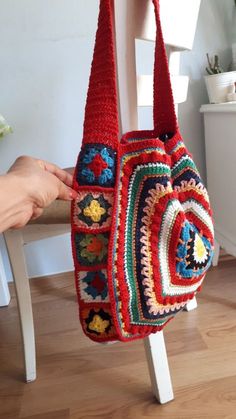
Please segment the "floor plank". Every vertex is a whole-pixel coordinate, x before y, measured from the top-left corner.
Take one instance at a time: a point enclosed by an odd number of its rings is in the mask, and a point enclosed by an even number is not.
[[[235,320],[236,298],[236,259],[223,259],[218,267],[210,270],[198,300],[198,310],[182,313],[166,328],[165,337],[176,400],[164,406],[157,404],[152,394],[142,341],[109,345],[100,345],[90,341],[82,334],[78,319],[78,313],[72,273],[63,274],[31,280],[31,287],[35,325],[37,349],[37,380],[30,384],[23,383],[23,365],[19,323],[15,295],[11,288],[12,300],[9,307],[0,309],[0,418],[5,419],[111,419],[155,418],[182,419],[217,418],[236,419],[236,327]]]

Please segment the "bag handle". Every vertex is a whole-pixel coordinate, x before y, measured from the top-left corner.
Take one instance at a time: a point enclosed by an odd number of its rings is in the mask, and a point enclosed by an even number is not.
[[[117,98],[116,71],[114,47],[113,20],[113,0],[100,0],[100,6],[95,44],[92,63],[85,111],[83,143],[104,143],[111,146],[117,146],[119,136],[118,113]]]
[[[156,26],[155,57],[154,64],[154,74],[153,97],[153,114],[154,132],[157,137],[166,134],[173,134],[177,131],[178,127],[172,90],[169,69],[168,63],[161,25],[159,0],[152,0],[154,5],[155,12]]]
[[[119,140],[118,107],[117,100],[117,89],[114,38],[113,5],[113,0],[100,0],[100,6],[97,30],[89,83],[85,112],[83,140],[83,143],[103,143],[116,148],[118,144]],[[161,26],[158,0],[152,0],[154,5],[155,11],[156,27],[157,29],[156,36],[154,72],[154,97],[153,114],[154,128],[153,132],[157,137],[170,132],[175,133],[178,127],[177,122],[170,79],[168,64]]]

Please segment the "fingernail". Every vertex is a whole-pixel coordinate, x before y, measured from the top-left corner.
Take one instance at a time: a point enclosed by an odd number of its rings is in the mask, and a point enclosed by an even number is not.
[[[77,199],[78,195],[78,193],[74,190],[73,189],[70,193],[70,197],[72,201],[73,200]]]

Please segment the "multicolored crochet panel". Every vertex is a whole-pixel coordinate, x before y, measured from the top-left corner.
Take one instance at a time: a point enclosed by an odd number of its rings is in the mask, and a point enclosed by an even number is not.
[[[156,20],[156,39],[154,72],[153,131],[140,131],[125,134],[119,143],[119,131],[117,102],[117,79],[115,62],[113,5],[111,0],[101,0],[96,38],[86,103],[82,147],[78,159],[73,185],[78,192],[78,198],[72,203],[72,245],[81,323],[85,334],[91,339],[99,342],[113,340],[128,340],[144,337],[163,328],[186,304],[200,288],[213,256],[213,233],[212,217],[208,196],[197,169],[180,136],[177,122],[166,53],[160,19],[159,1],[153,0]],[[156,138],[157,133],[161,134],[160,138]]]
[[[84,144],[79,155],[76,171],[76,178],[74,187],[78,190],[78,197],[72,206],[72,243],[76,277],[76,282],[79,305],[81,323],[84,331],[91,339],[99,342],[118,339],[118,337],[113,323],[108,288],[107,274],[108,256],[108,247],[109,241],[113,207],[115,175],[116,167],[115,154],[112,148],[99,144]]]
[[[214,234],[208,195],[195,165],[180,136],[177,134],[165,143],[158,139],[142,140],[133,139],[121,143],[117,153],[110,147],[99,144],[87,144],[83,146],[77,163],[76,186],[79,195],[72,207],[73,232],[72,237],[81,323],[85,334],[95,341],[128,340],[144,337],[153,332],[160,330],[179,312],[201,287],[206,271],[210,266],[213,254]]]
[[[211,263],[213,252],[213,227],[208,196],[196,168],[179,135],[175,136],[165,144],[158,139],[130,141],[120,147],[118,162],[117,194],[115,203],[114,222],[112,223],[111,240],[112,255],[108,276],[109,292],[112,304],[114,322],[121,340],[128,340],[132,338],[159,330],[181,310],[200,288],[207,270]]]

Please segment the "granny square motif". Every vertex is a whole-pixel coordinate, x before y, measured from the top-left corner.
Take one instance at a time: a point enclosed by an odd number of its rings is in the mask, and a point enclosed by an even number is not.
[[[101,342],[118,340],[125,341],[142,338],[163,329],[201,289],[206,273],[212,262],[214,243],[214,231],[208,194],[196,166],[181,137],[176,117],[167,59],[160,21],[159,1],[153,0],[157,29],[154,71],[153,130],[127,132],[119,141],[119,132],[115,57],[114,49],[112,0],[101,0],[96,38],[86,104],[82,146],[78,158],[73,183],[79,197],[72,203],[72,245],[81,325],[85,334],[94,341]]]
[[[113,149],[110,147],[105,147],[100,144],[92,143],[94,144],[85,145],[81,151],[79,160],[78,165],[78,171],[77,180],[80,185],[92,185],[107,186],[109,187],[114,186],[115,176],[115,155]]]
[[[113,202],[113,192],[103,192],[87,190],[82,190],[78,192],[78,197],[75,202],[73,217],[73,220],[76,226],[83,228],[90,228],[97,229],[110,227],[111,223],[111,218]]]

